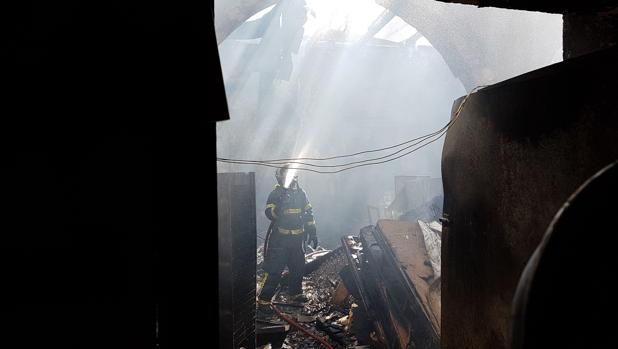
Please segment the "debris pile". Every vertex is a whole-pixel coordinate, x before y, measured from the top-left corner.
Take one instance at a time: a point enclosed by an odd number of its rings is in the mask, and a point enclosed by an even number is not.
[[[332,251],[321,248],[306,253],[306,266],[317,263],[303,279],[303,291],[308,300],[303,304],[291,303],[288,297],[287,288],[284,282],[274,299],[273,303],[279,310],[291,318],[308,331],[324,339],[334,348],[340,349],[359,348],[358,341],[351,330],[354,311],[358,306],[355,302],[355,298],[348,292],[340,275],[341,271],[348,265],[344,250],[340,247]],[[314,348],[318,347],[317,341],[291,326],[289,331],[281,348],[291,349]],[[258,285],[263,273],[263,271],[258,271]]]
[[[332,251],[330,250],[324,249],[323,247],[319,246],[315,249],[311,248],[311,246],[307,246],[307,247],[310,251],[305,254],[305,262],[308,264],[316,260],[320,257],[324,256],[330,253]]]
[[[303,291],[308,300],[304,304],[290,303],[284,276],[282,284],[273,301],[274,306],[293,322],[278,347],[273,344],[272,348],[300,349],[322,347],[316,340],[294,326],[298,326],[328,343],[332,348],[343,349],[377,347],[412,347],[422,349],[439,349],[441,304],[440,269],[441,225],[437,222],[380,220],[376,226],[369,226],[361,229],[359,236],[344,236],[340,247],[332,251],[321,248],[306,253],[305,276],[303,280]],[[264,271],[258,270],[258,287]]]
[[[299,322],[320,337],[324,338],[335,348],[355,348],[358,343],[349,329],[352,307],[356,306],[353,298],[345,289],[340,276],[341,271],[347,263],[342,247],[332,251],[315,251],[307,254],[307,264],[322,256],[320,266],[305,276],[303,283],[303,290],[308,299],[303,308],[289,311],[293,312]],[[315,340],[306,336],[299,331],[292,331],[286,338],[283,348],[316,348]],[[278,298],[285,302],[285,292],[280,292]],[[339,299],[335,299],[336,294]]]
[[[426,250],[429,256],[430,262],[437,279],[441,274],[441,236],[442,228],[441,224],[435,221],[428,223],[419,220],[417,222],[422,231],[424,239]]]
[[[264,259],[264,249],[263,245],[260,245],[257,250],[256,255],[257,269],[261,269]]]
[[[427,226],[430,231],[424,232],[419,222],[388,220],[379,220],[376,226],[367,226],[361,230],[359,237],[347,237],[342,239],[351,265],[355,265],[351,273],[360,298],[360,302],[367,311],[367,317],[374,327],[370,337],[375,339],[379,346],[404,348],[411,347],[422,349],[439,349],[440,327],[440,277],[434,268],[426,240],[430,242],[433,250],[440,244],[439,237],[431,227]],[[358,240],[363,248],[357,251]]]

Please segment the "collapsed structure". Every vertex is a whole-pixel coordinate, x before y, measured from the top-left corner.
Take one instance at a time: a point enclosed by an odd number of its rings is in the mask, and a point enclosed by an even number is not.
[[[440,266],[441,224],[437,222],[428,223],[421,221],[413,222],[394,220],[379,220],[375,226],[367,226],[361,229],[358,236],[346,236],[341,238],[341,246],[332,251],[320,250],[308,253],[303,288],[309,300],[304,306],[288,303],[284,286],[272,302],[279,310],[291,318],[294,322],[274,324],[257,320],[258,345],[268,345],[272,348],[315,348],[315,340],[295,328],[300,326],[323,338],[327,338],[333,348],[360,348],[367,345],[380,348],[439,348],[440,338]],[[258,284],[263,274],[258,270]],[[258,260],[261,260],[261,248],[258,252]]]

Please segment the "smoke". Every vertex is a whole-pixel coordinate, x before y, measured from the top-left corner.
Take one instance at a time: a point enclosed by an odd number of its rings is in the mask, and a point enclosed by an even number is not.
[[[237,29],[218,46],[232,119],[217,124],[217,154],[222,157],[254,160],[299,157],[326,157],[388,146],[432,132],[442,127],[449,121],[453,101],[466,93],[466,87],[434,47],[438,43],[431,42],[398,16],[369,0],[282,0],[273,7],[255,16]],[[307,193],[313,207],[321,245],[332,248],[340,245],[339,236],[357,233],[362,226],[375,223],[369,216],[369,207],[386,207],[394,197],[394,177],[411,175],[441,177],[440,166],[442,139],[406,157],[379,165],[362,167],[335,174],[320,174],[297,170],[299,184]],[[275,168],[218,163],[219,172],[256,172],[257,232],[266,230],[268,222],[264,215],[265,202],[275,183]],[[539,26],[546,22],[555,27],[556,21],[534,20]],[[526,29],[533,35],[538,31],[548,30],[542,27]],[[561,30],[557,32],[553,39],[561,43]],[[539,67],[520,68],[519,74]],[[342,164],[347,159],[339,159],[328,164]],[[556,60],[553,55],[546,59],[548,65]],[[536,18],[553,15],[530,13]]]

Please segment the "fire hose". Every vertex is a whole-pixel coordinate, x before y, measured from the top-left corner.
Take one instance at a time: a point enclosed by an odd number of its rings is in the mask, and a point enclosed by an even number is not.
[[[323,339],[312,333],[303,328],[302,326],[292,319],[286,316],[273,304],[271,304],[271,306],[280,318],[287,322],[291,325],[300,330],[303,334],[312,338],[318,341],[319,342],[328,349],[334,349],[330,344]]]

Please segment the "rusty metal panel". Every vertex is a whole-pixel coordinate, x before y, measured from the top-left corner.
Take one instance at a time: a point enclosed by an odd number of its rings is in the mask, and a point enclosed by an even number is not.
[[[615,100],[618,87],[618,47],[543,68],[483,89],[471,95],[458,119],[448,131],[443,150],[442,169],[445,196],[444,205],[445,220],[442,247],[442,301],[445,311],[442,317],[442,344],[444,349],[493,349],[508,348],[513,296],[519,276],[554,216],[571,193],[585,180],[609,162],[618,158],[618,105]]]

